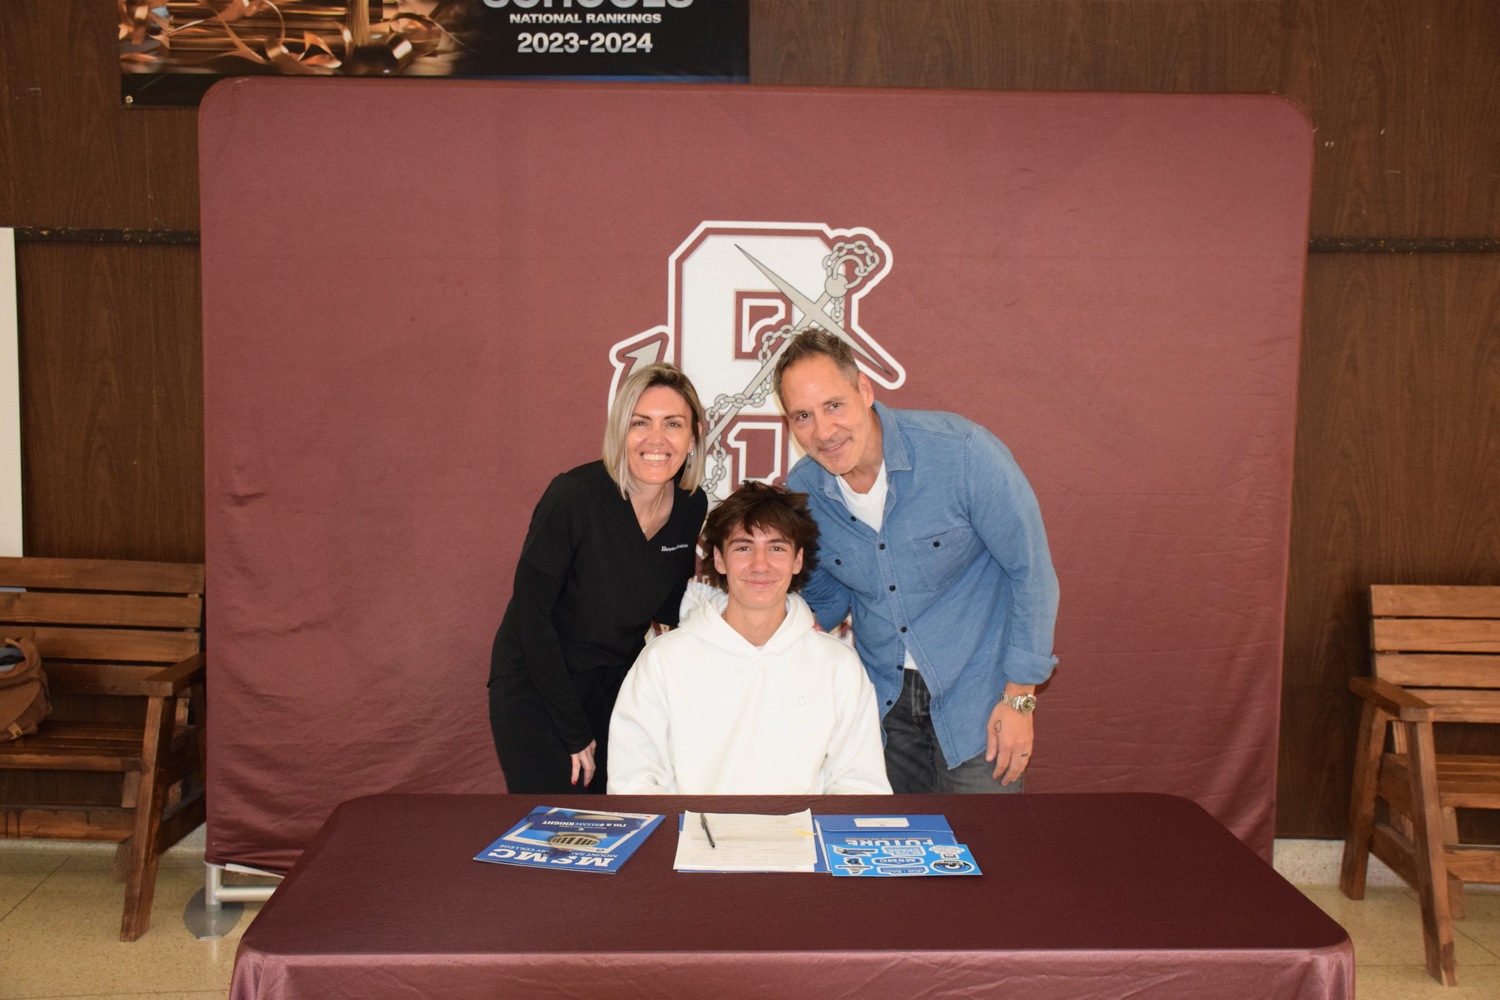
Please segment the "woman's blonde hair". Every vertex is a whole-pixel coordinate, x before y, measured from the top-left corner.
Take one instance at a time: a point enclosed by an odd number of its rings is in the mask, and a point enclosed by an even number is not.
[[[626,447],[630,421],[641,396],[649,389],[659,386],[673,389],[687,404],[692,422],[694,444],[682,467],[679,482],[683,489],[692,492],[702,483],[705,460],[704,427],[704,412],[693,384],[680,370],[670,363],[660,362],[637,369],[622,384],[613,402],[607,421],[603,445],[603,463],[625,498],[640,485],[630,473]]]

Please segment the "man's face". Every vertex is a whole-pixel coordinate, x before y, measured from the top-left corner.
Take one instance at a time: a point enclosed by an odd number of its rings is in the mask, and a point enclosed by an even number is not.
[[[861,373],[853,383],[828,356],[815,355],[793,364],[782,373],[781,398],[791,430],[801,448],[830,473],[843,477],[862,465],[871,475],[879,469],[881,460],[880,445],[875,432],[876,416],[872,410],[873,390],[867,377]]]
[[[782,606],[794,575],[801,570],[803,559],[802,551],[778,532],[770,532],[758,527],[751,529],[738,526],[713,553],[715,566],[725,581],[730,606],[745,610],[773,609]]]

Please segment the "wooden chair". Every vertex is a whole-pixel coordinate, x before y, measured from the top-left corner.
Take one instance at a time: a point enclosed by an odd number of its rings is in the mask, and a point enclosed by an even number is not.
[[[1456,985],[1453,919],[1463,917],[1463,883],[1500,883],[1500,848],[1459,845],[1456,809],[1500,809],[1500,756],[1435,752],[1435,723],[1500,723],[1500,586],[1372,586],[1373,677],[1351,679],[1351,687],[1364,701],[1356,756],[1348,832],[1342,861],[1341,890],[1352,899],[1363,898],[1369,853],[1381,858],[1419,894],[1428,973],[1446,985]],[[1376,814],[1376,801],[1385,802],[1384,816]],[[1386,750],[1387,730],[1391,733],[1391,750]]]
[[[202,654],[203,565],[191,564],[0,557],[0,587],[25,588],[22,592],[0,592],[0,635],[29,637],[40,650],[54,710],[35,735],[0,744],[0,835],[120,842],[116,859],[127,880],[120,939],[135,940],[149,928],[159,854],[204,821],[204,658]]]

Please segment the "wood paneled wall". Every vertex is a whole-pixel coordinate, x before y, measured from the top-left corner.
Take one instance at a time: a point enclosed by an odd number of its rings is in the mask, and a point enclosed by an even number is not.
[[[1365,591],[1374,582],[1500,583],[1500,128],[1500,18],[1491,0],[756,0],[751,1],[752,80],[757,84],[1284,94],[1304,107],[1317,129],[1288,599],[1278,830],[1281,836],[1337,837],[1343,834],[1355,714],[1345,678],[1366,670]],[[202,448],[198,280],[195,112],[121,107],[115,58],[115,4],[107,0],[6,0],[0,11],[0,225],[22,227],[19,260],[27,552],[42,555],[196,559],[202,557]]]
[[[165,245],[123,246],[80,243],[36,243],[18,247],[18,301],[23,320],[21,346],[24,540],[27,554],[203,561],[203,420],[197,247]]]

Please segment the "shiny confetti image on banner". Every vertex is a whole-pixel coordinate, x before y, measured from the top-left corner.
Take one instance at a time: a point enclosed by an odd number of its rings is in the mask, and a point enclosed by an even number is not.
[[[393,77],[587,77],[631,80],[669,77],[699,81],[743,81],[748,79],[748,0],[351,0],[345,3],[296,0],[117,0],[123,102],[133,106],[194,106],[219,78],[247,75]]]

